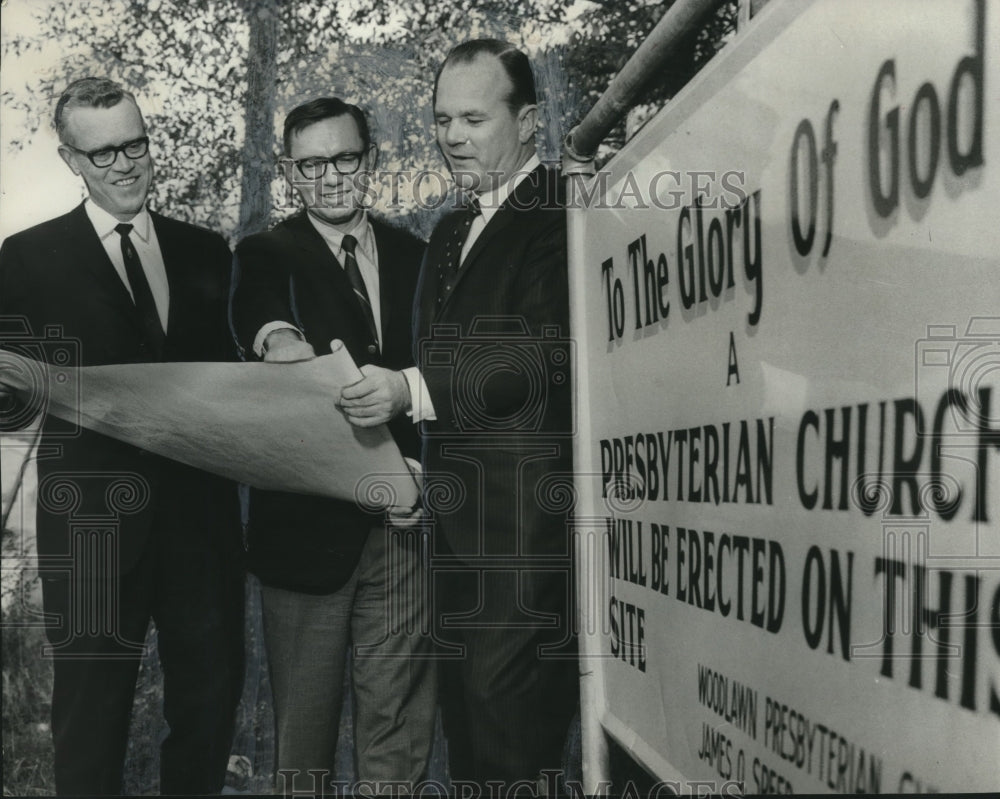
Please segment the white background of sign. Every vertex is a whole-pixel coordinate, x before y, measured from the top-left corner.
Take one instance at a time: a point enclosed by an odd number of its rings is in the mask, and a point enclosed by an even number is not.
[[[897,400],[917,399],[929,432],[939,402],[951,386],[972,399],[991,389],[990,427],[1000,428],[1000,60],[1000,10],[986,2],[984,164],[955,175],[948,157],[949,94],[957,66],[975,50],[975,2],[774,2],[612,162],[606,198],[613,207],[571,212],[573,311],[581,387],[579,477],[584,532],[603,537],[602,519],[631,520],[647,585],[609,578],[606,546],[584,579],[583,604],[597,613],[590,645],[605,655],[585,664],[602,725],[643,764],[665,779],[736,780],[741,749],[746,791],[785,787],[762,771],[771,769],[796,791],[991,790],[1000,784],[1000,711],[990,711],[991,690],[1000,695],[1000,632],[990,628],[990,605],[1000,598],[1000,447],[987,449],[984,500],[988,521],[973,519],[980,440],[963,420],[945,424],[942,473],[964,492],[954,519],[915,515],[906,490],[899,512],[838,509],[840,462],[834,460],[833,509],[823,510],[825,410],[852,406],[848,483],[857,477],[858,405],[868,404],[868,467],[877,463],[879,403],[886,402],[886,453],[891,453]],[[694,483],[684,478],[684,501],[677,501],[677,462],[670,462],[669,499],[637,500],[628,511],[612,511],[601,497],[602,442],[671,431],[730,425],[734,462],[740,419],[750,423],[752,472],[756,473],[755,420],[774,418],[772,503],[710,503],[688,501],[691,488],[704,488],[705,429]],[[677,600],[678,527],[777,541],[784,555],[784,609],[777,633]],[[734,227],[734,286],[686,310],[682,303],[678,230],[682,207],[693,202],[690,171],[741,172],[746,194],[761,193],[762,277],[748,280],[744,270],[742,226]],[[973,655],[960,628],[951,632],[956,651],[940,667],[948,698],[934,696],[939,673],[935,642],[923,635],[920,687],[911,687],[913,635],[897,634],[892,678],[883,675],[883,585],[875,564],[883,556],[907,563],[895,619],[908,625],[914,563],[929,570],[927,607],[939,607],[941,573],[952,574],[952,609],[965,606],[966,577],[980,578]],[[823,560],[830,594],[832,549],[838,551],[845,584],[848,553],[852,554],[849,643],[843,652],[837,627],[831,645],[828,615],[817,649],[808,645],[801,600],[807,553],[814,544]],[[873,205],[868,154],[870,106],[879,70],[893,58],[896,80],[883,83],[878,123],[884,145],[888,112],[900,107],[900,206],[883,219]],[[797,252],[791,227],[790,164],[797,127],[810,121],[817,151],[816,232],[807,256]],[[930,81],[940,110],[937,172],[927,197],[918,199],[908,173],[910,115],[921,85]],[[647,259],[666,257],[668,276],[661,298],[671,304],[667,318],[636,330],[635,287],[627,247],[645,233]],[[727,697],[740,682],[757,700],[756,738],[698,700],[698,665],[728,678]],[[816,727],[813,752],[799,764],[776,753],[766,724],[768,700],[787,705]],[[612,654],[608,594],[644,610],[645,672]],[[668,596],[651,589],[650,524],[669,525]],[[929,182],[931,105],[926,88],[915,123],[917,179]],[[958,92],[958,151],[968,153],[974,128],[974,83],[965,78]],[[670,208],[643,207],[630,184],[643,196],[656,175],[674,171],[683,178],[660,178],[661,194],[680,187],[685,195]],[[837,150],[833,162],[833,234],[828,255],[821,255],[828,227],[827,164],[822,160],[828,116]],[[812,511],[800,499],[796,453],[803,416],[815,411],[819,424],[805,428],[802,484],[820,492]],[[615,280],[621,280],[623,334],[616,338],[608,301]],[[805,138],[799,150],[800,217],[809,218]],[[903,456],[919,445],[910,418],[901,412]],[[928,483],[933,442],[924,437],[917,480]],[[735,562],[724,552],[723,591],[735,599]],[[725,735],[720,756],[704,757],[706,732]],[[964,669],[971,675],[972,709],[960,705]],[[716,217],[726,232],[724,209],[704,210],[705,234]],[[816,562],[807,615],[816,623]],[[729,377],[731,333],[740,380]],[[882,148],[883,192],[891,152]],[[749,323],[761,285],[760,320]],[[697,179],[725,199],[720,182]],[[781,745],[787,756],[794,748],[787,728]],[[751,602],[749,554],[744,595]],[[975,317],[984,336],[967,334]],[[948,368],[933,352],[952,353]],[[697,235],[684,226],[682,246]],[[772,570],[764,562],[764,593]]]

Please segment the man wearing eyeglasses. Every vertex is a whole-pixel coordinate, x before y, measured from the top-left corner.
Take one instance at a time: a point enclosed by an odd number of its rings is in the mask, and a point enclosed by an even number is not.
[[[165,794],[218,793],[224,784],[243,676],[243,580],[237,491],[232,483],[50,417],[44,421],[38,459],[37,552],[53,663],[52,724],[56,789],[59,794],[119,795],[135,686],[149,620],[154,620],[164,681],[163,710],[169,730],[160,750],[160,791]],[[164,361],[227,361],[236,357],[226,323],[230,252],[221,236],[148,210],[146,204],[154,172],[145,123],[133,96],[106,78],[85,78],[70,85],[56,104],[55,121],[63,162],[85,182],[90,196],[73,211],[7,238],[0,250],[0,313],[7,331],[27,324],[35,341],[68,342],[65,346],[27,344],[26,354],[60,360],[56,352],[77,353],[79,366]],[[15,350],[23,337],[2,342]]]
[[[429,637],[421,637],[418,552],[401,535],[351,502],[259,490],[251,492],[248,536],[250,569],[261,579],[264,629],[276,715],[278,788],[319,792],[318,781],[333,776],[346,656],[351,650],[357,779],[400,782],[411,787],[423,777],[433,737],[435,701]],[[270,362],[299,360],[329,353],[331,340],[341,340],[364,375],[370,404],[397,418],[389,426],[404,455],[419,457],[418,433],[403,412],[410,407],[408,380],[416,377],[411,348],[411,310],[423,248],[421,241],[369,216],[370,178],[377,152],[362,110],[337,98],[322,97],[298,106],[286,116],[283,133],[285,178],[301,199],[303,210],[267,232],[249,237],[237,246],[232,318],[237,338],[248,353]]]

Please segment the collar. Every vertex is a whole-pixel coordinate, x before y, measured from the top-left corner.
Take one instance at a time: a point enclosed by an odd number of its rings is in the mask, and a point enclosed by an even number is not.
[[[345,235],[350,234],[354,236],[358,243],[358,247],[370,260],[374,261],[374,251],[373,232],[368,218],[367,211],[363,211],[356,223],[350,230],[343,231],[331,224],[318,219],[306,211],[306,217],[334,253],[339,256],[343,254],[342,242]]]
[[[488,224],[500,207],[521,182],[531,173],[541,165],[537,154],[533,154],[523,166],[518,169],[510,179],[495,189],[478,195],[483,222]]]
[[[84,203],[85,211],[100,239],[103,240],[115,232],[115,228],[121,221],[96,204],[89,196]],[[133,225],[133,233],[144,243],[148,243],[152,234],[152,221],[149,211],[145,206],[128,222]]]

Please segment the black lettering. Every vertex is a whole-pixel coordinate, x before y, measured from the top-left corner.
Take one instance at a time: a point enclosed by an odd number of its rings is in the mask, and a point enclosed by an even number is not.
[[[818,485],[810,491],[805,487],[805,430],[810,427],[814,429],[818,438],[819,430],[819,417],[814,411],[810,410],[803,415],[798,432],[796,455],[796,472],[798,492],[801,504],[808,510],[812,510],[815,506],[818,498]]]
[[[689,235],[693,233],[690,207],[685,206],[680,213],[677,231],[677,261],[680,295],[682,304],[685,309],[690,309],[695,303],[694,246],[685,235],[685,229]]]
[[[893,498],[891,512],[898,515],[902,513],[902,489],[904,485],[910,488],[912,515],[918,515],[922,509],[918,489],[917,476],[924,446],[924,427],[923,414],[920,406],[913,398],[895,400],[892,482]],[[906,456],[903,451],[908,417],[913,419],[913,451]]]
[[[985,17],[985,0],[975,0],[975,54],[963,57],[958,64],[950,85],[948,111],[948,144],[950,165],[955,176],[962,176],[968,169],[983,166],[984,82]],[[972,136],[968,151],[963,153],[959,149],[959,95],[962,82],[966,78],[972,82],[973,100],[973,117]]]
[[[744,204],[744,271],[747,278],[755,287],[755,296],[754,309],[747,317],[749,326],[756,326],[761,319],[763,296],[762,254],[761,215],[761,193],[758,189]],[[752,198],[754,207],[753,232],[753,254],[751,254],[751,243],[750,202]]]
[[[818,160],[815,136],[810,120],[802,119],[797,127],[792,146],[789,174],[789,194],[791,210],[791,220],[793,239],[797,252],[802,256],[807,256],[811,251],[815,236],[818,196]],[[806,182],[808,186],[808,231],[803,235],[800,217],[801,203],[799,188],[800,184],[799,156],[804,144],[806,151]]]
[[[851,406],[845,406],[841,408],[842,426],[842,434],[839,440],[834,437],[835,421],[835,409],[825,409],[825,472],[823,509],[832,510],[833,460],[840,460],[840,492],[838,504],[838,510],[847,510],[849,447],[851,424]]]
[[[880,97],[884,81],[890,79],[895,86],[895,63],[893,59],[887,59],[882,65],[877,76],[871,98],[869,114],[869,186],[874,208],[880,217],[886,218],[897,208],[899,200],[899,109],[895,106],[886,116],[885,128],[888,132],[889,162],[889,178],[887,191],[883,191],[883,183],[881,171],[881,148],[882,150]]]
[[[934,85],[926,81],[917,91],[909,117],[907,145],[908,155],[909,178],[916,198],[923,199],[929,195],[934,182],[939,158],[940,140],[940,109]],[[926,105],[928,110],[929,140],[927,151],[928,161],[925,174],[921,175],[917,161],[918,153],[917,128],[922,105]]]
[[[729,349],[728,366],[726,386],[729,387],[731,380],[735,376],[737,386],[740,382],[740,378],[737,355],[735,345],[734,334],[731,330],[729,341]]]

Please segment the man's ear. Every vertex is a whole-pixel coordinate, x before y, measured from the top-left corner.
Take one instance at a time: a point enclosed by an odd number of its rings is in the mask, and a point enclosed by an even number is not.
[[[81,173],[78,167],[76,166],[74,157],[75,153],[68,147],[64,145],[59,145],[58,150],[59,154],[63,160],[73,173],[75,175],[79,176]]]
[[[520,143],[524,144],[530,141],[535,134],[538,124],[538,109],[537,105],[532,104],[523,106],[518,113],[518,125],[519,139]]]

